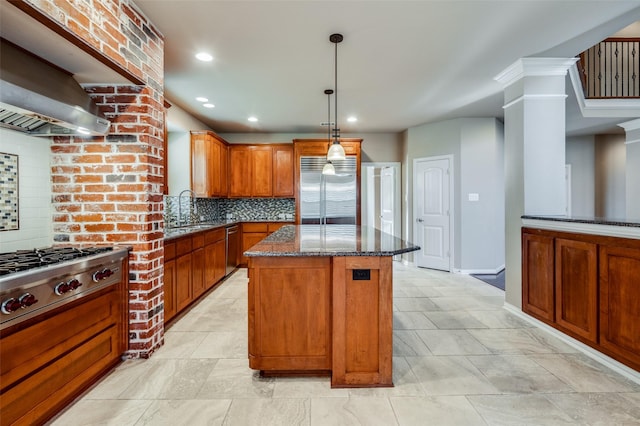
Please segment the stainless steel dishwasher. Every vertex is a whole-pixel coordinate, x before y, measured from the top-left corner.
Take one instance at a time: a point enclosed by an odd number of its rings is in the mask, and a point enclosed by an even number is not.
[[[234,271],[238,264],[238,259],[240,244],[240,239],[239,230],[237,225],[233,225],[226,228],[226,269],[225,276],[228,275]]]

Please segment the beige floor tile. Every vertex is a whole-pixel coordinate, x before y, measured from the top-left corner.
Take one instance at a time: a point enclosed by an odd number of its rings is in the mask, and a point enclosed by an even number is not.
[[[536,355],[530,357],[536,362],[573,388],[577,392],[586,392],[590,393],[607,392],[640,392],[640,385],[634,383],[612,371],[607,369],[584,355],[578,354],[555,354],[553,355]]]
[[[264,426],[307,426],[311,424],[310,415],[310,400],[301,398],[293,399],[277,398],[271,399],[253,399],[237,398],[233,400],[226,419],[223,424],[231,426],[239,425]]]
[[[231,404],[231,399],[219,399],[217,400],[156,400],[149,406],[135,426],[163,426],[194,425],[211,426],[222,425]]]
[[[547,398],[557,407],[569,415],[575,421],[581,424],[587,424],[591,426],[632,425],[640,425],[640,403],[630,404],[618,395],[609,393],[575,393],[571,394],[565,394],[547,395]]]
[[[425,393],[420,384],[418,379],[415,375],[404,357],[393,356],[393,387],[356,388],[349,389],[349,396],[383,397],[398,396],[424,396]]]
[[[466,397],[489,425],[535,426],[580,425],[581,423],[575,421],[567,414],[555,406],[544,395],[477,395]]]
[[[483,419],[464,396],[436,396],[432,397],[394,397],[390,398],[391,403],[400,425],[407,426],[413,425],[464,426],[477,426],[486,424]]]
[[[250,369],[246,359],[220,359],[217,363],[213,370],[209,375],[197,396],[197,399],[240,398],[272,398],[275,384],[275,379],[271,378],[264,378],[260,377],[258,372]]]
[[[311,426],[337,426],[368,425],[372,426],[379,425],[390,426],[398,424],[392,408],[388,398],[372,397],[352,397],[348,398],[311,398]]]
[[[415,332],[427,346],[433,355],[466,355],[489,354],[490,351],[465,330],[419,330]]]
[[[207,332],[179,331],[169,331],[164,334],[165,344],[153,354],[153,359],[178,359],[189,358],[193,352],[202,342],[207,335]]]
[[[412,330],[435,329],[436,325],[431,321],[428,318],[424,313],[411,311],[407,312],[393,311],[393,326],[394,330]]]
[[[493,353],[500,354],[537,354],[548,353],[573,352],[576,350],[550,336],[542,333],[534,332],[530,329],[475,329],[467,331],[485,346]]]
[[[425,316],[431,320],[435,324],[438,329],[460,329],[483,328],[488,328],[485,324],[472,315],[469,311],[450,310],[448,311],[441,311],[425,312]],[[493,311],[485,311],[490,313]]]
[[[247,332],[209,332],[202,341],[191,354],[191,358],[236,358],[243,359],[248,365],[247,357],[248,351]]]
[[[149,406],[153,403],[153,401],[143,400],[80,400],[70,407],[51,422],[51,426],[86,426],[93,425],[116,426],[124,426],[135,425]]]
[[[273,398],[300,398],[323,397],[346,397],[350,395],[348,389],[339,388],[331,389],[331,377],[326,377],[279,377],[275,379],[275,385],[273,394]]]
[[[407,361],[420,382],[424,390],[426,395],[461,395],[484,394],[495,394],[499,392],[477,368],[464,357],[460,356],[431,356],[429,357],[407,357]]]
[[[395,330],[393,333],[393,356],[417,356],[432,355],[429,349],[425,344],[417,335],[416,331],[410,330]]]

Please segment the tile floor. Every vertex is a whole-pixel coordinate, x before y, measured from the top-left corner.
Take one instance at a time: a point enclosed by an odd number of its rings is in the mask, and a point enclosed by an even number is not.
[[[504,295],[502,291],[471,277],[409,267],[394,262],[394,388],[330,389],[330,378],[261,378],[249,368],[247,358],[246,269],[238,271],[166,331],[164,345],[149,360],[126,360],[53,421],[53,425],[305,425],[613,425],[640,425],[640,386],[596,363],[555,338],[503,310]]]

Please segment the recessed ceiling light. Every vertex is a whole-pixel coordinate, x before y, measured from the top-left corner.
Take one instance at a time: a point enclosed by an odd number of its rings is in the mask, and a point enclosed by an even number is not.
[[[196,97],[195,99],[200,102],[208,102],[208,99],[205,97]]]
[[[208,103],[204,103],[203,106],[207,108],[214,108],[215,106],[214,104]]]
[[[250,116],[249,118],[248,116],[248,121],[253,122],[257,122],[258,120],[258,118],[254,116]]]
[[[350,122],[356,122],[358,121],[357,117],[353,116],[351,116],[347,118],[347,121]]]
[[[205,52],[201,52],[199,53],[198,53],[194,56],[199,60],[205,62],[209,62],[213,60],[213,56]]]

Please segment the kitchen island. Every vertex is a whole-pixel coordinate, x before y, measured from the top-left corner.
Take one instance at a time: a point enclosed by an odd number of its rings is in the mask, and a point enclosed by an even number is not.
[[[392,386],[392,256],[420,249],[400,239],[371,228],[348,225],[301,225],[283,227],[244,253],[249,259],[249,298],[248,302],[249,338],[249,366],[265,375],[331,375],[331,387],[363,387]]]

